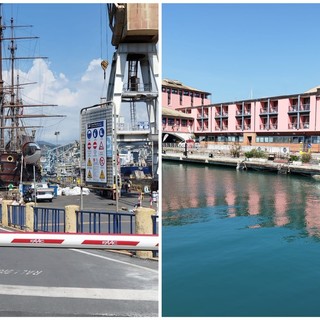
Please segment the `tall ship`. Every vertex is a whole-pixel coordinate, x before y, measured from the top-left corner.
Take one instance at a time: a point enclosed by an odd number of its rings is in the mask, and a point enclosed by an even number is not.
[[[41,168],[40,164],[41,150],[38,144],[35,142],[37,129],[43,126],[29,125],[27,121],[32,118],[59,117],[63,117],[63,115],[56,115],[34,114],[29,110],[35,110],[36,107],[55,106],[47,104],[24,104],[21,98],[21,89],[31,83],[20,83],[19,78],[19,72],[16,65],[17,60],[34,59],[45,59],[45,57],[32,57],[18,56],[17,51],[18,47],[17,43],[21,40],[34,39],[38,37],[30,37],[16,36],[16,29],[22,27],[32,27],[30,26],[19,26],[14,24],[14,19],[11,17],[9,25],[5,25],[2,13],[2,5],[0,5],[0,188],[6,188],[10,184],[17,185],[21,182],[32,181],[34,180],[39,181],[41,178]],[[5,77],[4,64],[5,60],[10,69],[5,72],[11,76]]]

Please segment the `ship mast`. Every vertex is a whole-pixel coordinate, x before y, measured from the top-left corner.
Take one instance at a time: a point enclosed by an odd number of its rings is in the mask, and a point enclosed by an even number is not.
[[[2,47],[3,31],[5,28],[2,23],[2,4],[0,4],[0,151],[3,151],[5,142],[4,137],[4,117],[3,119],[4,111],[3,105],[4,93],[3,83],[2,72]]]
[[[20,27],[33,27],[30,25],[22,25],[20,26],[14,25],[14,21],[11,17],[10,24],[10,29],[11,33],[9,38],[4,38],[4,31],[7,27],[3,25],[2,16],[2,6],[0,3],[0,82],[0,151],[9,150],[19,152],[21,152],[22,146],[24,142],[23,139],[23,135],[34,139],[34,130],[32,131],[32,135],[28,135],[25,129],[28,128],[38,128],[42,126],[30,126],[22,125],[20,122],[22,118],[34,118],[57,117],[66,117],[62,115],[26,114],[22,112],[24,107],[34,107],[55,106],[57,105],[50,104],[24,105],[19,97],[18,93],[21,86],[26,84],[20,84],[18,76],[17,77],[17,83],[15,83],[15,64],[16,60],[37,59],[45,59],[48,57],[17,57],[15,53],[17,49],[16,40],[35,39],[39,38],[29,36],[25,37],[15,36],[14,29]],[[7,88],[10,95],[9,101],[6,101],[5,96],[5,90],[3,76],[3,60],[10,60],[10,66],[11,80],[10,87]],[[2,48],[5,40],[10,41],[9,44],[10,58],[4,58],[3,55]],[[9,134],[9,142],[5,143],[5,130],[8,130]],[[9,120],[10,121],[10,125],[5,122]]]

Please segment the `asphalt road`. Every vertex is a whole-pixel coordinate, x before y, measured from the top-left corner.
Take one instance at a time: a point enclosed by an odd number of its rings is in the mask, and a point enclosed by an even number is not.
[[[0,316],[115,316],[119,317],[126,316],[134,317],[147,316],[158,316],[158,261],[150,260],[145,260],[111,251],[99,250],[36,248],[0,247]],[[83,210],[116,211],[116,202],[93,193],[83,196]],[[71,204],[80,206],[80,196],[59,196],[51,202],[39,202],[38,206],[44,207],[61,208]],[[138,202],[139,193],[129,193],[122,196],[119,200],[119,211],[125,212],[134,208]],[[143,206],[149,206],[150,197],[146,197],[143,202]],[[5,229],[0,228],[0,232],[5,232]]]
[[[114,200],[108,199],[94,192],[90,192],[90,195],[83,195],[83,210],[95,210],[116,211],[116,201]],[[59,196],[53,199],[52,203],[45,201],[38,202],[37,205],[42,207],[63,208],[67,205],[76,205],[81,206],[81,197],[77,195],[75,196]],[[122,195],[118,201],[118,206],[119,212],[125,212],[133,209],[135,205],[139,203],[139,193],[134,192],[122,193]],[[150,195],[146,195],[142,201],[142,205],[145,207],[150,207]],[[156,203],[152,203],[152,207],[156,210]]]
[[[113,252],[101,250],[62,249],[46,248],[11,248],[0,247],[0,316],[128,316],[132,317],[143,316],[158,316],[158,261],[144,260]],[[0,232],[5,231],[0,228]]]

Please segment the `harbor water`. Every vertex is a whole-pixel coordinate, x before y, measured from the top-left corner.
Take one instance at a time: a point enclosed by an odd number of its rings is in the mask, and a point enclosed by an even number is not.
[[[163,215],[162,244],[162,316],[171,316],[320,316],[319,296],[320,286],[320,183],[308,177],[249,171],[237,171],[233,168],[225,168],[192,164],[179,164],[171,162],[163,162],[163,194],[162,207]]]

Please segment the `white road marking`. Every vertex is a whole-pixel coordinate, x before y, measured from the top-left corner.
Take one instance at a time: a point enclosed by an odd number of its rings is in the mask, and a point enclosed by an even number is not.
[[[158,301],[158,291],[154,290],[143,290],[121,289],[86,288],[64,287],[54,287],[32,286],[6,285],[0,285],[0,295],[34,296],[41,297],[45,297],[72,298],[91,299],[114,300]]]
[[[78,249],[70,249],[70,250],[85,254],[97,257],[103,259],[115,262],[122,264],[128,265],[134,267],[146,270],[151,272],[158,273],[158,270],[156,270],[142,266],[141,266],[134,264],[118,260],[110,258],[96,254],[95,254],[85,251]]]

